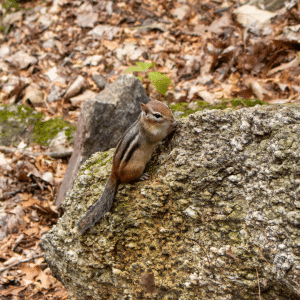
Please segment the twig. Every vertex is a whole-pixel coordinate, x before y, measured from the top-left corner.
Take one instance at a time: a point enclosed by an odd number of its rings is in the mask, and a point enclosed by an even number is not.
[[[205,254],[207,258],[209,264],[211,267],[211,263],[206,251],[205,250],[203,246],[196,240],[195,239],[187,238],[187,239],[192,241],[198,244],[201,248]]]
[[[260,284],[258,271],[256,265],[255,267],[257,275],[258,286],[259,292],[259,299],[261,300],[261,295]]]
[[[60,152],[33,152],[26,150],[20,150],[16,148],[12,147],[10,147],[0,146],[0,151],[4,153],[13,153],[17,151],[20,151],[21,154],[29,156],[35,156],[37,157],[41,155],[47,155],[55,159],[68,157],[72,155],[73,151],[73,150],[66,151]]]
[[[34,259],[41,257],[45,256],[44,255],[44,253],[40,254],[36,256],[33,256],[33,257],[21,260],[9,266],[5,267],[1,269],[0,268],[0,273],[4,272],[4,271],[9,269],[13,267],[22,263],[27,262]]]
[[[226,254],[239,262],[241,260],[238,258],[232,253],[231,247],[230,245],[229,248],[226,252]]]
[[[46,92],[44,95],[44,102],[47,107],[49,112],[53,115],[56,113],[50,108],[50,107],[47,101],[47,98],[48,96]]]
[[[70,151],[56,152],[49,152],[41,153],[49,156],[50,156],[50,157],[55,159],[68,157],[72,155],[73,154],[73,150],[68,150]]]

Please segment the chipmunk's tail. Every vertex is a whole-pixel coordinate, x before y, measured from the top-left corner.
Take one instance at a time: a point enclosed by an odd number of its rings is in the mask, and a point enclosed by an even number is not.
[[[118,185],[118,181],[114,178],[110,177],[106,184],[103,194],[99,198],[94,204],[90,207],[85,216],[80,219],[77,225],[79,234],[81,235],[83,234],[102,218],[105,214],[111,210],[113,203],[114,198],[117,190]]]

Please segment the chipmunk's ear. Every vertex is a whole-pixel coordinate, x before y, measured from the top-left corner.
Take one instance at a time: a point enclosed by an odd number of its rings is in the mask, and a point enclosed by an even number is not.
[[[149,108],[146,104],[142,103],[139,105],[141,105],[142,113],[146,115],[150,112]]]

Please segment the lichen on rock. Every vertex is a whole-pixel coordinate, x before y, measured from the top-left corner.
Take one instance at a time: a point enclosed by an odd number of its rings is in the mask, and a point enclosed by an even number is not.
[[[82,165],[72,190],[68,194],[64,203],[65,214],[51,231],[45,235],[42,242],[47,260],[54,276],[60,279],[68,290],[70,299],[258,299],[260,289],[261,299],[300,299],[300,202],[299,198],[300,184],[300,106],[269,105],[237,110],[204,110],[179,121],[178,129],[174,136],[160,145],[147,168],[154,170],[149,181],[120,185],[112,211],[83,236],[78,236],[74,230],[76,224],[100,195],[110,171],[113,150],[103,153],[96,153]],[[152,280],[147,287],[147,277]]]

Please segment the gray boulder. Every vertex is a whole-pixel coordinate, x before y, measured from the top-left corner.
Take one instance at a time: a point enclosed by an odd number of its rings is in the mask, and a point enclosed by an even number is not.
[[[132,75],[126,74],[117,78],[115,82],[105,88],[102,92],[97,95],[95,99],[86,101],[83,105],[77,125],[76,135],[74,145],[74,151],[71,157],[62,183],[58,192],[55,204],[59,207],[64,200],[65,195],[72,185],[76,174],[81,164],[94,153],[98,151],[105,151],[116,146],[119,140],[128,127],[137,119],[140,113],[140,103],[147,103],[150,101],[139,79]]]
[[[252,108],[217,110],[199,112],[179,121],[178,129],[172,139],[162,142],[147,168],[152,173],[149,181],[120,186],[111,212],[83,236],[78,236],[74,229],[77,222],[97,199],[103,190],[110,171],[113,150],[103,153],[96,153],[82,165],[73,186],[64,203],[65,214],[51,231],[44,236],[42,243],[45,250],[45,256],[54,276],[61,280],[69,292],[70,299],[204,299],[282,299],[300,299],[300,150],[300,106],[277,106],[256,106]]]

